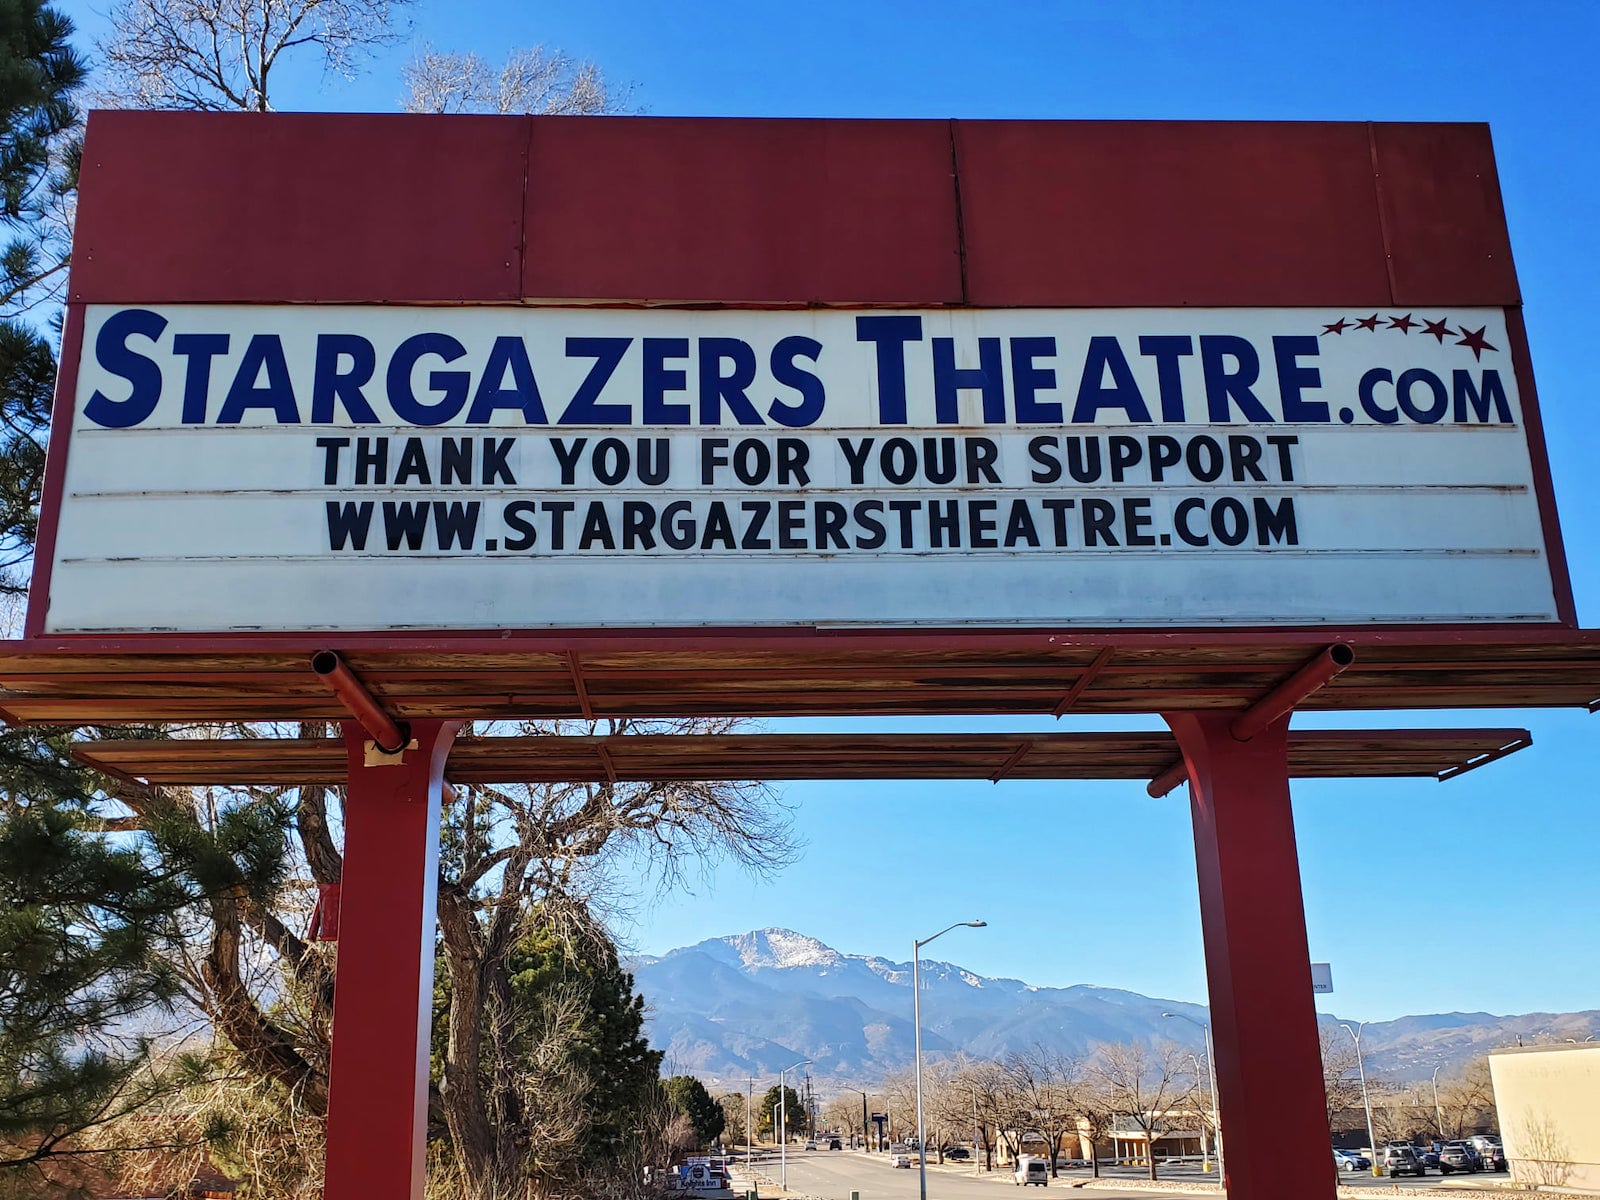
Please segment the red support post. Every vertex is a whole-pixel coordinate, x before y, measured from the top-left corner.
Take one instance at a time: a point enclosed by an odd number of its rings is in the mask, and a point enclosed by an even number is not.
[[[421,1200],[424,1188],[429,1049],[440,814],[445,761],[461,722],[429,720],[411,722],[411,742],[397,755],[383,755],[359,721],[342,722],[349,774],[345,813],[345,847],[339,918],[339,956],[336,980],[329,1106],[326,1127],[325,1200]]]
[[[1227,1196],[1237,1200],[1333,1200],[1336,1185],[1331,1167],[1309,1171],[1286,1184],[1281,1148],[1293,1145],[1311,1155],[1330,1144],[1303,906],[1288,781],[1286,714],[1243,743],[1229,732],[1235,713],[1176,712],[1164,714],[1180,745],[1188,769],[1222,1137],[1225,1152]]]

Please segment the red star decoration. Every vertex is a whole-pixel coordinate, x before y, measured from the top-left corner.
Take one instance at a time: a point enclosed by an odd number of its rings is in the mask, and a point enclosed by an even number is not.
[[[1424,333],[1434,335],[1441,345],[1446,336],[1450,336],[1450,329],[1444,320],[1434,321],[1428,321],[1424,319]]]
[[[1417,324],[1409,313],[1401,317],[1390,316],[1388,328],[1398,329],[1407,334]]]
[[[1356,326],[1368,331],[1375,331],[1380,321],[1379,315],[1375,313],[1367,318],[1359,319],[1355,322]]]
[[[1330,324],[1326,324],[1323,331],[1324,335],[1331,333],[1337,335],[1342,335],[1343,331],[1349,327],[1349,323],[1342,317],[1337,321]]]
[[[1485,341],[1486,326],[1482,327],[1475,331],[1470,331],[1464,326],[1458,328],[1462,336],[1455,344],[1471,348],[1474,354],[1475,360],[1480,360],[1482,351],[1487,350],[1493,351],[1498,349]]]

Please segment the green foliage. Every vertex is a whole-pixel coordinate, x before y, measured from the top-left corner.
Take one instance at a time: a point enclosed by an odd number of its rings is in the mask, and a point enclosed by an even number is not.
[[[66,199],[77,186],[79,113],[72,95],[85,79],[85,65],[69,44],[73,22],[39,0],[0,0],[0,218],[8,237],[0,249],[0,590],[19,592],[26,586],[11,571],[31,554],[55,364],[49,341],[18,319],[65,280],[69,231]]]
[[[510,965],[514,1007],[521,1017],[518,1034],[528,1049],[552,1011],[551,997],[575,986],[584,1001],[581,1017],[568,1026],[565,1050],[588,1083],[589,1132],[581,1149],[585,1159],[611,1157],[621,1149],[653,1094],[662,1055],[651,1049],[643,1033],[644,999],[633,992],[633,977],[621,968],[613,946],[590,947],[580,956],[556,939],[544,927],[536,925],[515,948]]]
[[[688,1118],[700,1143],[704,1145],[711,1143],[724,1131],[725,1119],[721,1107],[697,1077],[680,1075],[664,1080],[663,1087],[670,1103]]]
[[[177,984],[163,958],[175,913],[190,897],[173,879],[152,876],[140,854],[95,832],[81,795],[49,796],[69,769],[52,760],[38,770],[38,734],[10,732],[0,736],[0,775],[10,790],[0,814],[0,1137],[10,1149],[0,1163],[14,1165],[47,1155],[59,1140],[115,1116],[143,1098],[142,1072],[149,1048],[136,1032],[135,1019],[170,1002]]]
[[[786,1085],[782,1088],[783,1098],[783,1123],[787,1134],[791,1136],[806,1132],[807,1118],[800,1097],[793,1087]],[[774,1084],[764,1095],[760,1103],[758,1124],[768,1135],[776,1137],[778,1133],[778,1113],[780,1094],[778,1086]]]
[[[505,1027],[485,1013],[481,1030],[483,1049],[479,1086],[498,1126],[521,1145],[527,1172],[546,1181],[575,1178],[587,1167],[622,1160],[637,1140],[637,1131],[660,1099],[658,1074],[662,1054],[650,1048],[643,1032],[644,1000],[634,993],[632,975],[621,968],[613,947],[586,942],[580,952],[554,936],[535,916],[504,964],[483,964],[487,974],[503,972],[514,1016]],[[453,995],[446,956],[441,951],[436,960],[432,1053],[434,1082],[441,1081]]]
[[[55,363],[49,344],[36,333],[17,324],[0,322],[0,591],[22,592],[27,584],[13,575],[11,570],[31,555],[35,535],[45,456],[43,431],[47,428],[55,375]]]

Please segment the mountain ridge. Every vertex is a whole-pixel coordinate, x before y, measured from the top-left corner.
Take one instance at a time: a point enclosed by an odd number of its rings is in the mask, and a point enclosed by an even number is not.
[[[912,963],[842,952],[811,936],[779,926],[710,938],[657,955],[633,955],[626,961],[647,1004],[647,1032],[674,1072],[695,1074],[719,1085],[742,1087],[749,1077],[771,1075],[799,1059],[811,1059],[817,1080],[873,1084],[912,1063]],[[979,974],[952,962],[923,958],[923,1045],[925,1060],[961,1052],[990,1059],[1042,1045],[1067,1053],[1087,1054],[1103,1042],[1172,1040],[1200,1052],[1206,1006],[1085,982],[1057,988]],[[1573,1014],[1422,1013],[1366,1024],[1363,1039],[1369,1073],[1398,1082],[1425,1081],[1438,1064],[1453,1072],[1490,1048],[1527,1041],[1600,1036],[1600,1009]],[[1319,1022],[1333,1025],[1339,1018],[1319,1012]],[[1191,1020],[1166,1019],[1169,1012]]]

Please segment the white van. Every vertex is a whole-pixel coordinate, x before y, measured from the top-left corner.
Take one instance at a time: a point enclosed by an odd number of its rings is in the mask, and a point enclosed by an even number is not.
[[[1017,1186],[1022,1186],[1027,1184],[1048,1185],[1048,1162],[1042,1158],[1030,1156],[1022,1156],[1017,1159],[1014,1181]]]

